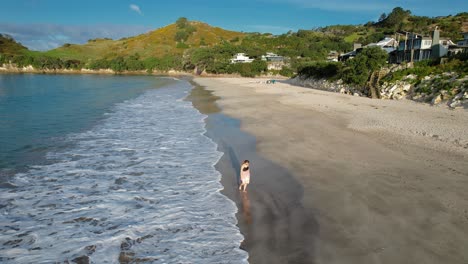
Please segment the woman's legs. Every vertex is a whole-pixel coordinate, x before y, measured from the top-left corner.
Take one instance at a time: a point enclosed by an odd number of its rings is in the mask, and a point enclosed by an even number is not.
[[[246,183],[241,183],[239,187],[239,190],[245,192],[248,184]]]

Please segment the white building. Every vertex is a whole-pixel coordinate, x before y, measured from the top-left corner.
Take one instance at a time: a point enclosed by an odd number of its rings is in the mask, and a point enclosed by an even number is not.
[[[390,53],[396,50],[397,50],[398,45],[398,41],[393,38],[387,37],[385,37],[385,38],[376,43],[371,43],[362,47],[360,43],[354,43],[354,50],[344,54],[338,56],[337,62],[338,61],[345,61],[353,58],[360,52],[365,48],[372,47],[374,46],[379,47],[383,50],[384,50],[388,53]],[[330,53],[328,59],[330,61],[337,61],[335,60],[331,60],[330,57]]]
[[[280,56],[274,53],[268,52],[267,51],[266,55],[262,55],[262,60],[267,61],[278,62],[282,62],[284,61],[284,57],[282,56]]]
[[[406,39],[399,43],[398,51],[396,53],[396,63],[419,61],[434,58],[439,58],[448,55],[450,47],[455,45],[451,40],[447,39],[443,39],[439,37],[439,30],[436,28],[433,32],[431,37],[424,37],[420,35],[414,34],[409,34]]]
[[[389,53],[395,50],[398,46],[398,40],[397,42],[394,38],[386,37],[383,39],[376,43],[371,43],[363,47],[368,47],[377,46],[381,48]]]
[[[251,63],[254,59],[249,58],[245,53],[238,53],[231,59],[231,63]]]
[[[464,47],[468,46],[468,32],[464,32],[463,34],[462,32],[464,39],[462,40],[457,42],[457,45],[463,47]]]

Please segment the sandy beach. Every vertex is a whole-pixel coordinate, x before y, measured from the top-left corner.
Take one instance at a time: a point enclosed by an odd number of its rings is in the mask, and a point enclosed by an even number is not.
[[[213,108],[207,123],[208,135],[216,140],[225,154],[216,167],[223,173],[224,193],[238,204],[240,228],[246,239],[243,246],[250,253],[250,263],[468,263],[468,111],[461,109],[453,110],[405,101],[375,100],[293,86],[283,81],[267,85],[264,79],[230,78],[195,78],[196,82],[218,97],[212,107],[220,106],[221,110]],[[252,159],[252,181],[245,196],[237,191],[236,166],[242,159]],[[245,134],[228,132],[240,129]],[[220,115],[236,118],[231,120]]]

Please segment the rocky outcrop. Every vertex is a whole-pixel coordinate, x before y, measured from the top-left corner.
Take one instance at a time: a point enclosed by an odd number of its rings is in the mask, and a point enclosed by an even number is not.
[[[397,100],[406,99],[413,100],[419,102],[428,103],[432,105],[439,105],[444,104],[451,108],[468,108],[468,77],[460,78],[454,73],[445,73],[437,75],[427,76],[418,82],[416,75],[408,75],[400,81],[396,81],[395,83],[384,83],[381,87],[381,97],[384,99],[393,99]]]
[[[404,81],[397,81],[397,82],[393,84],[389,84],[385,83],[381,88],[380,90],[380,94],[382,99],[392,99],[397,100],[406,99],[408,94],[409,94],[412,89],[412,85]]]
[[[334,92],[351,95],[356,96],[367,96],[367,93],[364,92],[363,89],[344,84],[342,80],[335,81],[331,82],[324,79],[320,79],[306,78],[302,76],[298,76],[287,81],[287,82],[293,85],[317,89],[321,90]]]
[[[434,105],[446,105],[451,108],[463,108],[468,109],[468,77],[460,78],[454,73],[444,73],[439,75],[427,76],[420,80],[414,75],[409,75],[401,80],[391,83],[384,82],[380,87],[380,99],[401,100],[405,99]],[[317,89],[356,96],[369,96],[369,91],[365,88],[355,87],[344,84],[341,80],[335,81],[328,81],[320,78],[320,80],[298,76],[288,80],[290,84]]]

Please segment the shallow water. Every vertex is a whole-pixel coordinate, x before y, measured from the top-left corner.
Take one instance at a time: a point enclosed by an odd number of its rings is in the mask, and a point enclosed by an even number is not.
[[[18,172],[9,180],[13,187],[1,189],[0,198],[0,260],[4,263],[47,263],[86,258],[95,263],[114,263],[129,261],[172,263],[246,263],[247,253],[239,249],[240,242],[243,238],[236,225],[235,213],[237,209],[234,203],[221,194],[220,174],[213,167],[223,153],[218,152],[216,144],[204,136],[204,116],[192,107],[191,103],[183,100],[192,87],[186,81],[170,81],[158,89],[148,89],[137,97],[117,104],[102,117],[98,118],[93,126],[80,132],[67,134],[62,137],[61,147],[46,152],[46,164],[30,166],[23,172]]]
[[[169,78],[157,78],[146,76],[106,76],[84,75],[56,75],[10,74],[0,75],[0,170],[17,169],[42,162],[45,153],[57,147],[65,135],[79,131],[84,131],[91,128],[102,120],[104,113],[109,112],[115,104],[130,99],[135,98],[147,90],[165,86],[175,81]]]

